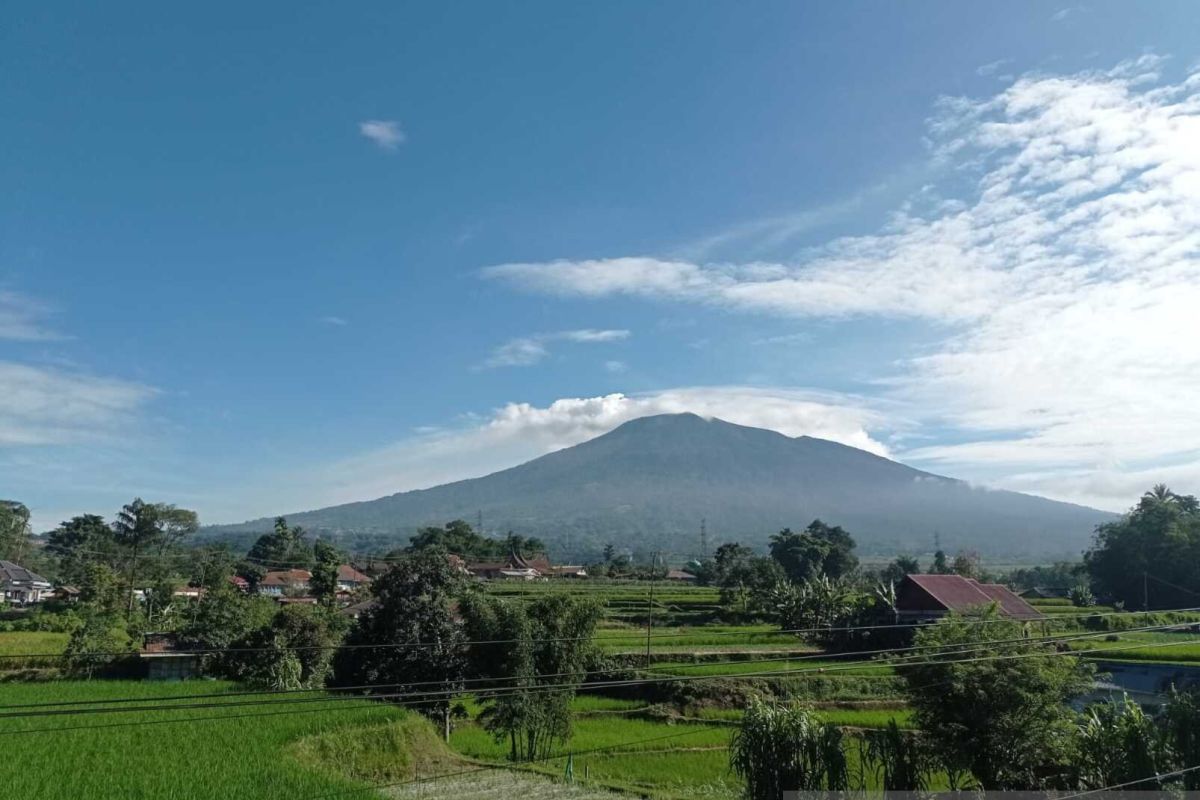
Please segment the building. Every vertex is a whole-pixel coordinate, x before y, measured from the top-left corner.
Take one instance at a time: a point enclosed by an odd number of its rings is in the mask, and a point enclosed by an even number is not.
[[[143,648],[138,654],[138,659],[144,667],[146,678],[150,680],[182,680],[198,676],[200,671],[200,656],[193,652],[181,651],[177,634],[168,632],[162,633],[145,633],[143,639]]]
[[[666,574],[665,578],[668,580],[679,581],[691,583],[696,581],[696,576],[683,570],[675,569],[669,569]]]
[[[19,605],[38,603],[50,594],[53,585],[45,578],[13,562],[0,560],[0,599],[8,603]]]
[[[337,587],[339,592],[352,592],[362,587],[369,585],[372,579],[348,564],[343,564],[338,567],[337,576]]]
[[[308,570],[300,569],[267,572],[258,584],[258,593],[276,597],[302,595],[307,594],[312,574]]]
[[[986,584],[958,575],[917,575],[907,575],[896,589],[896,610],[899,621],[923,621],[937,619],[951,612],[967,612],[995,605],[1000,615],[1022,622],[1044,619],[1043,615],[1005,586],[998,584]]]
[[[534,580],[550,575],[554,569],[549,561],[543,556],[527,559],[515,551],[510,551],[509,555],[505,560],[497,562],[479,562],[468,564],[467,569],[469,574],[475,577],[486,579],[525,580]]]

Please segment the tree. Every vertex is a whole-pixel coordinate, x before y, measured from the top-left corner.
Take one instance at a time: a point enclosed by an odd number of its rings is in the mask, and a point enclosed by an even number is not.
[[[338,568],[342,561],[342,554],[330,544],[318,539],[314,544],[314,557],[315,561],[309,583],[309,591],[322,605],[328,608],[334,605],[337,589]]]
[[[812,522],[803,533],[796,534],[787,527],[770,539],[770,556],[777,561],[791,580],[799,582],[823,575],[836,579],[847,575],[857,567],[858,562],[853,553],[855,543],[851,535],[839,526],[830,526],[818,519]]]
[[[985,612],[963,616],[953,614],[916,632],[914,654],[903,670],[919,729],[926,731],[947,768],[968,768],[986,789],[1023,789],[1038,785],[1038,772],[1046,767],[1062,768],[1075,725],[1068,701],[1090,688],[1090,670],[1076,658],[1058,654],[1050,644],[1021,640],[1025,633],[1022,624],[999,619],[991,608]],[[946,655],[970,651],[970,658]]]
[[[1165,739],[1176,764],[1186,766],[1200,764],[1200,689],[1194,688],[1181,692],[1172,687],[1167,701],[1162,710],[1161,721]],[[1182,776],[1184,789],[1189,792],[1200,790],[1200,771],[1193,771]]]
[[[897,584],[906,576],[910,574],[919,574],[920,568],[917,559],[909,556],[899,556],[883,569],[880,574],[881,581],[886,584]]]
[[[236,641],[255,629],[264,626],[274,609],[274,604],[265,598],[247,596],[227,583],[210,588],[189,611],[189,617],[179,630],[181,641],[193,649],[212,651],[217,655],[226,650]],[[220,659],[206,659],[213,662]]]
[[[1139,607],[1148,601],[1149,608],[1168,608],[1193,605],[1196,594],[1200,592],[1200,513],[1196,509],[1196,498],[1176,494],[1159,484],[1140,499],[1137,505],[1118,521],[1100,525],[1085,560],[1092,584],[1100,594],[1131,607]]]
[[[931,568],[931,574],[950,574],[952,571],[948,563],[946,554],[943,550],[939,549],[935,552]]]
[[[1087,584],[1081,583],[1072,587],[1069,591],[1068,596],[1073,606],[1080,608],[1085,608],[1095,605],[1095,597],[1090,588]]]
[[[326,610],[309,606],[289,605],[278,610],[266,626],[254,630],[235,641],[221,662],[220,671],[229,678],[270,689],[310,689],[322,687],[329,672],[335,644],[341,633],[335,616]]]
[[[753,800],[777,800],[792,791],[844,791],[850,788],[849,773],[841,729],[833,725],[820,722],[811,712],[800,706],[791,706],[755,699],[747,709],[741,725],[731,743],[729,752],[730,768],[746,782],[745,796]]]
[[[87,567],[91,562],[100,562],[116,570],[120,564],[119,551],[111,529],[101,516],[89,514],[74,517],[63,522],[47,536],[46,550],[59,559],[59,574],[64,581],[71,583],[81,583]]]
[[[275,519],[273,532],[260,536],[247,554],[247,560],[263,565],[268,569],[299,568],[308,568],[312,564],[313,552],[305,540],[303,528],[289,526],[284,516]]]
[[[589,599],[560,593],[522,604],[485,596],[468,597],[462,604],[468,639],[489,643],[472,647],[471,672],[475,677],[501,679],[505,694],[490,700],[482,716],[485,726],[498,741],[509,740],[511,760],[530,760],[545,757],[556,742],[565,742],[571,734],[571,702],[591,660],[596,656],[592,637],[602,609]]]
[[[981,575],[981,569],[980,565],[981,561],[979,554],[974,551],[960,551],[955,557],[951,566],[951,571],[955,574],[968,578],[974,578],[978,579]]]
[[[24,504],[11,500],[0,500],[0,558],[17,562],[23,561],[25,556],[29,551],[30,521],[30,511]]]
[[[91,678],[97,670],[102,670],[113,663],[121,653],[132,652],[129,636],[112,615],[93,612],[85,615],[83,624],[71,634],[63,654],[65,664],[69,673],[80,677]]]
[[[605,564],[609,564],[613,561],[616,554],[615,546],[612,543],[608,543],[604,545],[602,557]]]
[[[386,686],[388,693],[408,694],[414,697],[417,708],[427,715],[441,718],[448,732],[450,692],[460,685],[465,667],[462,631],[454,620],[450,604],[461,587],[461,579],[442,552],[418,552],[399,562],[372,583],[371,589],[375,602],[362,613],[335,657],[333,683],[339,686]],[[396,647],[377,647],[384,644]]]

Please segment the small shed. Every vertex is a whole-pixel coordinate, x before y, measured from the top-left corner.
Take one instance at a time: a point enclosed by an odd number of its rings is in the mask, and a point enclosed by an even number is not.
[[[137,658],[145,666],[145,677],[149,680],[183,680],[200,676],[200,655],[181,649],[177,634],[169,632],[144,634],[143,647]]]

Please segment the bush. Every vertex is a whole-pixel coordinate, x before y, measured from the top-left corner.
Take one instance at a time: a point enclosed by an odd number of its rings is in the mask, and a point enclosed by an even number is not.
[[[116,618],[101,613],[87,616],[82,625],[72,634],[64,651],[64,661],[67,671],[72,675],[88,678],[115,665],[123,653],[133,653],[133,648],[129,635]]]

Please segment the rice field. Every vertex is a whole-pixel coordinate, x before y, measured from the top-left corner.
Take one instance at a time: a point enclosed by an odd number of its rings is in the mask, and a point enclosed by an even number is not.
[[[685,723],[676,725],[619,715],[577,717],[574,722],[572,736],[566,744],[555,748],[556,750],[585,751],[600,748],[612,748],[621,752],[642,752],[687,747],[726,746],[732,734],[730,726]],[[457,751],[471,758],[501,762],[508,756],[508,742],[498,742],[478,724],[472,722],[457,728],[451,733],[451,746]]]
[[[17,632],[0,632],[0,656],[21,656],[52,653],[58,654],[63,652],[70,636],[65,633],[34,631],[19,631]],[[5,665],[0,662],[0,670]]]
[[[881,662],[857,664],[852,656],[845,659],[750,659],[704,662],[660,662],[641,671],[645,675],[710,676],[724,676],[747,675],[758,673],[815,672],[835,668],[827,674],[846,676],[875,676],[892,677],[896,674],[894,666]]]
[[[414,751],[411,742],[437,741],[427,722],[402,710],[377,703],[353,701],[320,706],[319,713],[303,706],[265,716],[262,708],[150,711],[77,717],[5,718],[0,743],[6,765],[5,796],[60,800],[81,800],[89,798],[177,798],[181,800],[226,800],[231,797],[294,798],[364,789],[368,781],[347,777],[346,763],[363,765],[363,778],[380,774],[364,765],[388,762],[391,775],[403,775],[414,766],[402,753]],[[173,695],[204,694],[234,690],[232,684],[210,681],[163,683],[121,681],[0,683],[0,710],[16,704],[104,700],[131,697],[145,701],[136,705],[169,704],[161,699]],[[345,732],[363,725],[399,725],[390,737],[371,737],[373,743],[401,742],[386,759],[363,752],[360,738]]]
[[[839,726],[858,728],[885,728],[893,719],[901,729],[915,729],[912,710],[907,709],[841,708],[817,708],[813,710],[815,716],[823,721]],[[688,713],[699,719],[739,723],[745,713],[740,709],[705,708]]]

